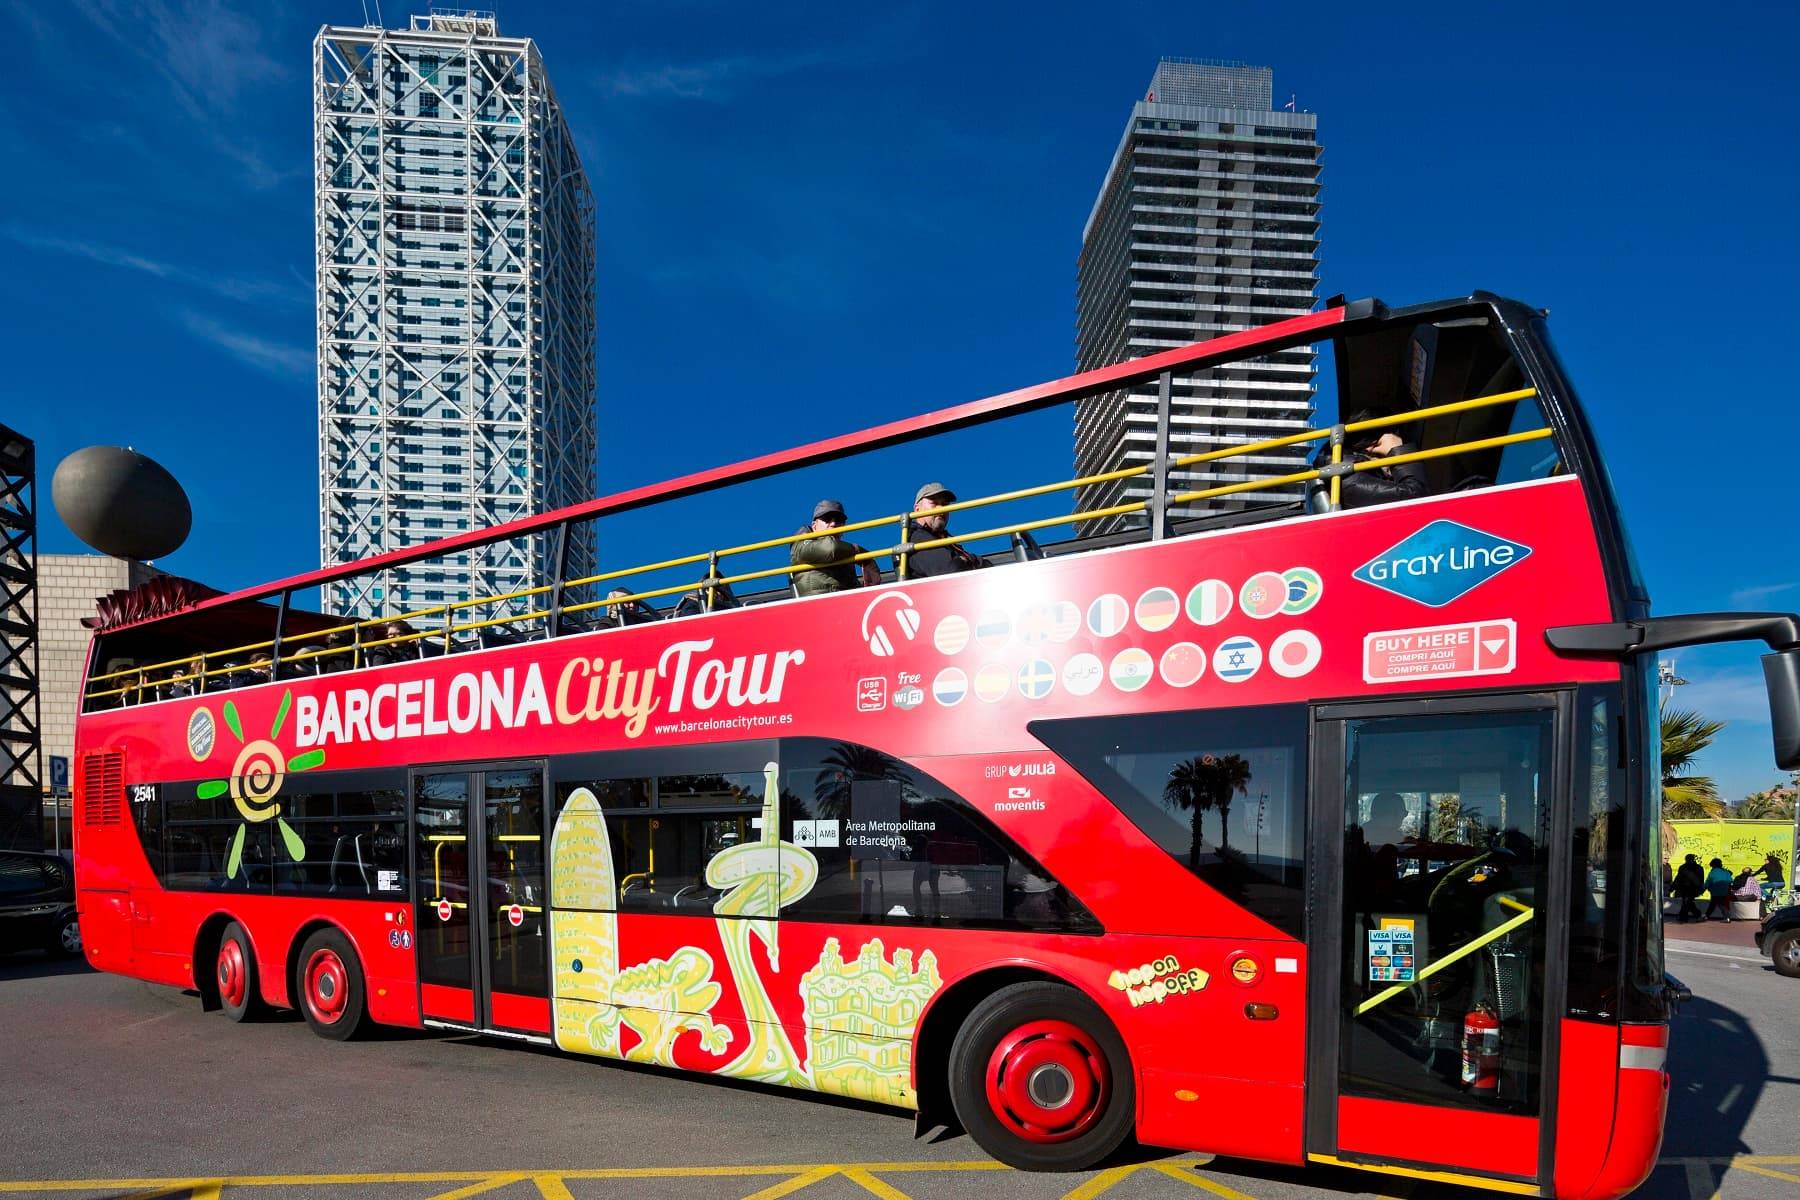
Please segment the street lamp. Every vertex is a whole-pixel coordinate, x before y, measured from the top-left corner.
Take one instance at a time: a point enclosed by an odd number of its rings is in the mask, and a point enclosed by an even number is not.
[[[1672,659],[1660,659],[1657,666],[1658,672],[1658,681],[1662,691],[1659,699],[1662,706],[1666,706],[1672,697],[1675,687],[1688,685],[1689,681],[1676,673]]]

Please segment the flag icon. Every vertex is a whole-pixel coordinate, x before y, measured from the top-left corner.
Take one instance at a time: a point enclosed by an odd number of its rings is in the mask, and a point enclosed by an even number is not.
[[[997,702],[1007,694],[1012,682],[1012,674],[1006,666],[997,664],[989,664],[979,670],[974,681],[974,687],[977,695],[982,701],[990,703]]]
[[[1130,648],[1120,652],[1112,661],[1110,668],[1110,677],[1115,687],[1122,691],[1133,692],[1140,690],[1148,683],[1154,671],[1154,664],[1149,652],[1139,648]]]
[[[1159,662],[1159,673],[1164,682],[1170,686],[1185,688],[1198,681],[1204,672],[1206,663],[1205,652],[1192,642],[1177,642],[1164,651]]]
[[[1288,598],[1287,581],[1279,572],[1266,571],[1254,574],[1246,581],[1240,590],[1238,599],[1240,607],[1249,616],[1256,619],[1267,619],[1280,613]]]
[[[1019,638],[1024,644],[1032,646],[1042,645],[1049,640],[1050,630],[1055,618],[1051,606],[1047,604],[1037,604],[1026,609],[1021,613],[1018,623]]]
[[[1072,656],[1064,666],[1062,674],[1065,689],[1074,696],[1088,696],[1097,689],[1105,674],[1101,661],[1096,655],[1084,652]]]
[[[1238,636],[1226,640],[1213,652],[1213,668],[1216,675],[1227,682],[1240,683],[1254,676],[1262,665],[1262,652],[1260,646],[1255,640],[1245,636]]]
[[[961,702],[967,694],[968,682],[965,672],[958,668],[951,667],[939,672],[933,680],[932,693],[937,703],[946,707],[953,707]]]
[[[1232,612],[1233,604],[1232,588],[1220,579],[1207,579],[1195,584],[1186,597],[1186,611],[1190,620],[1199,625],[1206,626],[1217,624]]]
[[[1080,629],[1082,621],[1081,610],[1073,603],[1065,600],[1056,602],[1052,607],[1052,618],[1049,633],[1049,641],[1060,644],[1069,641]]]
[[[970,627],[968,621],[962,616],[953,614],[945,617],[937,624],[933,636],[934,645],[941,654],[954,655],[959,653],[967,646],[970,636]]]
[[[1294,567],[1283,572],[1282,576],[1286,584],[1286,600],[1282,607],[1282,613],[1289,615],[1300,615],[1310,610],[1320,599],[1323,589],[1322,580],[1318,572],[1306,567]]]
[[[1122,596],[1109,593],[1101,596],[1091,603],[1087,612],[1087,626],[1095,636],[1105,638],[1114,636],[1123,630],[1130,614],[1129,606]]]
[[[1135,608],[1135,615],[1138,626],[1147,632],[1160,632],[1173,624],[1181,610],[1180,601],[1174,591],[1166,587],[1155,587],[1146,591],[1138,598]]]
[[[990,610],[982,615],[975,628],[975,638],[981,645],[996,649],[1005,646],[1011,639],[1013,630],[1010,617],[1004,612],[997,610]]]
[[[1029,699],[1042,699],[1052,691],[1056,678],[1056,669],[1045,659],[1033,659],[1018,671],[1018,684],[1020,692]]]
[[[1274,640],[1269,650],[1269,665],[1278,674],[1287,678],[1297,678],[1311,672],[1319,663],[1322,653],[1321,643],[1316,635],[1307,630],[1297,629],[1285,632]]]

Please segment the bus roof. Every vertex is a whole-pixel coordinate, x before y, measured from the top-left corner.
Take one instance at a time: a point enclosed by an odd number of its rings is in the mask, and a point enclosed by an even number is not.
[[[672,478],[662,482],[625,489],[578,504],[295,575],[212,597],[178,611],[115,626],[114,631],[144,626],[173,616],[191,614],[314,587],[339,579],[544,530],[568,521],[594,518],[801,468],[841,455],[884,448],[1136,384],[1171,370],[1194,369],[1212,360],[1235,357],[1247,351],[1313,341],[1322,331],[1435,314],[1444,316],[1511,302],[1479,290],[1468,296],[1391,309],[1373,297],[1347,303],[1337,297],[1319,311],[1116,364]]]

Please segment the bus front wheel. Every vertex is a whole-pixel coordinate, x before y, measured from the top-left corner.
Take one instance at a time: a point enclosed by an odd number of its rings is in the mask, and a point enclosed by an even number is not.
[[[253,952],[243,926],[234,921],[224,927],[218,947],[214,968],[220,1006],[228,1017],[235,1022],[243,1022],[254,1018],[262,1010]]]
[[[1776,936],[1770,948],[1771,959],[1777,972],[1788,977],[1800,977],[1800,930],[1791,930]]]
[[[308,938],[300,953],[297,971],[296,991],[302,1013],[313,1032],[328,1039],[343,1041],[354,1037],[366,1022],[365,985],[359,959],[346,938],[334,929],[321,929]]]
[[[1047,982],[1025,982],[1002,988],[976,1006],[959,1030],[949,1057],[949,1092],[957,1117],[976,1143],[1000,1162],[1025,1170],[1065,1171],[1091,1168],[1116,1150],[1132,1131],[1134,1091],[1128,1056],[1116,1030],[1094,1004],[1070,986]]]

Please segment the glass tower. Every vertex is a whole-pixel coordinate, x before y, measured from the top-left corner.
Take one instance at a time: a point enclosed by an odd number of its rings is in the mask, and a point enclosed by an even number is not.
[[[1271,69],[1227,62],[1162,59],[1145,97],[1135,105],[1083,233],[1078,269],[1077,366],[1085,371],[1309,312],[1316,293],[1319,237],[1319,151],[1315,114],[1273,108]],[[1280,436],[1304,428],[1311,418],[1315,369],[1312,350],[1300,348],[1173,380],[1171,452],[1178,456]],[[1156,383],[1077,402],[1074,469],[1080,477],[1151,461],[1155,451]],[[1171,471],[1171,494],[1300,471],[1307,451],[1294,449]],[[1076,504],[1085,511],[1150,498],[1151,481],[1141,477],[1079,488]],[[1299,486],[1189,504],[1170,510],[1176,518],[1302,496]],[[1089,523],[1088,532],[1105,532],[1146,521],[1138,514]]]
[[[355,560],[589,499],[595,490],[594,203],[582,164],[534,42],[499,36],[493,14],[434,12],[403,29],[324,27],[314,41],[316,255],[322,565]],[[517,591],[550,581],[555,539],[536,534],[330,585],[322,601],[332,613],[368,616]],[[592,573],[592,528],[573,535],[565,551],[571,573]]]

